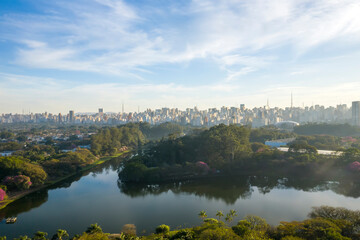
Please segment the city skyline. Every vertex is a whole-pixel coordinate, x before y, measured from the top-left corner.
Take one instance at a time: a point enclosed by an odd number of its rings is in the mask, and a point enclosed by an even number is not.
[[[359,107],[360,101],[354,101],[349,109],[346,104],[337,105],[336,107],[326,107],[318,105],[303,108],[295,107],[277,108],[279,107],[270,108],[269,105],[257,108],[247,108],[245,104],[242,104],[238,107],[228,107],[224,106],[220,108],[198,109],[196,106],[185,110],[174,108],[146,109],[145,111],[131,112],[104,112],[104,108],[99,108],[97,113],[91,112],[82,113],[71,110],[66,114],[41,113],[21,114],[0,114],[0,123],[35,123],[70,124],[100,124],[113,125],[142,122],[146,122],[152,125],[156,125],[168,122],[176,123],[184,125],[201,126],[211,127],[219,124],[223,124],[227,125],[231,124],[250,125],[255,128],[270,125],[292,127],[296,125],[312,122],[317,123],[344,124],[345,123],[360,127],[360,116]]]
[[[22,109],[21,112],[0,112],[0,114],[21,114],[19,115],[36,114],[48,113],[55,114],[67,114],[71,111],[74,111],[74,114],[96,114],[100,112],[100,108],[103,114],[109,113],[113,113],[117,114],[122,113],[138,113],[145,112],[149,110],[165,109],[177,109],[180,111],[185,111],[188,109],[197,109],[200,111],[211,109],[232,108],[238,108],[240,109],[242,105],[247,109],[259,109],[263,108],[274,109],[299,109],[314,108],[315,106],[327,108],[335,108],[338,106],[345,106],[349,109],[351,109],[353,103],[356,102],[360,102],[360,101],[351,101],[350,104],[344,103],[338,103],[334,105],[323,105],[315,103],[314,102],[310,105],[301,104],[297,105],[293,105],[293,100],[290,100],[290,104],[283,106],[274,106],[270,104],[269,99],[263,104],[258,106],[250,106],[245,103],[234,104],[229,106],[223,105],[211,106],[202,108],[196,105],[189,106],[182,108],[175,106],[170,106],[170,107],[166,105],[152,108],[148,107],[138,106],[134,106],[132,110],[128,110],[125,104],[122,103],[116,110],[108,110],[102,106],[94,107],[90,109],[83,111],[79,111],[75,108],[68,109],[62,112],[53,112],[45,110],[36,112],[29,109]]]
[[[294,93],[294,106],[318,104],[328,106],[360,100],[360,67],[358,61],[360,57],[360,2],[356,0],[333,1],[321,0],[315,2],[310,0],[246,1],[228,0],[224,1],[190,0],[178,2],[168,1],[85,0],[74,1],[66,0],[57,1],[2,0],[0,4],[0,50],[2,54],[0,61],[0,113],[21,113],[23,109],[29,109],[33,112],[65,112],[72,108],[84,113],[95,106],[117,112],[124,101],[129,111],[136,112],[139,105],[143,108],[176,107],[184,109],[195,105],[203,109],[212,107],[237,106],[244,101],[249,107],[262,106],[269,98],[271,106],[285,107],[289,105],[290,92]]]

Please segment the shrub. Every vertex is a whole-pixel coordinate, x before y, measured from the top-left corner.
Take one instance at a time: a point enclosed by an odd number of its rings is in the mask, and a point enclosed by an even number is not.
[[[175,239],[187,240],[191,240],[195,239],[195,235],[194,231],[187,229],[183,229],[179,231],[170,239],[176,240]]]
[[[169,232],[170,231],[170,227],[168,225],[162,224],[163,225],[159,225],[155,230],[156,234],[164,234]]]
[[[356,161],[353,162],[348,165],[348,169],[351,171],[356,172],[360,172],[360,162]]]
[[[2,189],[0,189],[0,201],[3,201],[6,197],[6,192]]]
[[[251,231],[250,226],[251,226],[250,222],[249,222],[246,220],[242,220],[240,221],[239,221],[237,225],[232,227],[232,229],[236,234],[240,236],[244,236],[245,235]]]
[[[287,236],[280,239],[283,240],[304,240],[304,239],[299,237],[293,236]]]
[[[269,229],[269,225],[267,224],[266,220],[260,217],[251,215],[249,215],[245,217],[245,220],[250,223],[250,229],[252,230],[261,231],[265,231]]]
[[[218,228],[214,229],[208,229],[204,231],[200,234],[199,239],[204,240],[224,240],[231,239],[233,240],[240,239],[240,237],[234,233],[231,229],[225,228]]]
[[[217,224],[220,222],[216,219],[212,218],[206,218],[208,219],[204,219],[204,223],[213,224]]]
[[[19,175],[15,176],[7,176],[3,182],[9,189],[13,189],[24,190],[29,189],[32,184],[29,177],[24,175]]]

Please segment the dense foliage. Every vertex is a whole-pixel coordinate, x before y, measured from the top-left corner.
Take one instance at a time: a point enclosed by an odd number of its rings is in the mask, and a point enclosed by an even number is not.
[[[316,134],[321,135],[326,134],[324,135],[343,136],[359,136],[360,134],[360,128],[358,127],[352,126],[348,124],[332,124],[320,123],[322,124],[314,123],[308,123],[308,124],[296,126],[294,129],[294,133],[301,135],[312,135]]]
[[[26,159],[19,157],[12,156],[10,157],[0,157],[0,179],[4,179],[6,176],[10,176],[23,175],[30,177],[32,184],[36,186],[43,184],[47,177],[47,173],[44,171],[43,167],[37,164],[33,163],[32,163],[27,159]]]
[[[235,240],[312,240],[352,240],[360,239],[360,230],[359,225],[360,215],[360,211],[354,211],[343,208],[337,208],[325,206],[315,207],[309,214],[310,218],[303,221],[282,222],[277,226],[271,226],[261,217],[250,215],[246,216],[235,224],[232,224],[233,218],[237,215],[235,210],[231,210],[224,218],[224,222],[220,220],[224,214],[217,214],[218,219],[212,218],[207,218],[206,211],[201,211],[199,215],[202,219],[203,223],[199,226],[183,229],[171,230],[169,226],[163,224],[155,228],[155,233],[147,236],[141,236],[137,237],[134,230],[135,226],[131,225],[131,232],[125,226],[120,234],[112,234],[104,233],[98,224],[92,224],[82,235],[76,235],[70,239],[77,240],[106,240],[110,239],[129,240],[226,240],[230,239]],[[52,239],[66,240],[69,236],[65,230],[60,229],[53,235]],[[32,239],[38,239],[47,240],[48,233],[37,231],[34,235]],[[30,239],[26,235],[17,239]],[[223,213],[219,210],[218,213]]]
[[[7,189],[12,190],[12,189],[23,190],[29,189],[32,184],[29,177],[24,175],[19,175],[15,176],[9,176],[4,179],[3,182],[4,185],[7,186]]]
[[[96,160],[95,156],[87,149],[77,149],[77,151],[58,154],[53,156],[52,159],[43,162],[42,165],[48,174],[52,177],[58,177],[65,176],[80,170],[84,167],[95,162]]]
[[[4,190],[0,188],[0,201],[2,201],[6,198],[6,194],[5,190]]]
[[[278,130],[278,129],[266,127],[262,127],[264,128],[256,128],[251,130],[250,138],[250,142],[256,142],[265,143],[265,141],[274,140],[278,139],[291,138],[297,136],[293,132],[283,131]]]
[[[96,134],[91,137],[91,148],[92,152],[96,155],[112,155],[118,152],[123,146],[132,147],[136,147],[142,144],[145,140],[144,136],[137,125],[133,124],[127,124],[129,125],[118,126],[120,127],[103,128]]]
[[[338,150],[342,148],[341,142],[341,138],[339,137],[328,135],[314,135],[310,136],[299,136],[295,139],[298,143],[307,144],[316,147],[317,149],[326,150]]]
[[[262,141],[269,138],[269,133],[275,130],[266,130],[263,134],[257,130],[252,130],[247,127],[233,125],[227,126],[222,124],[199,132],[181,137],[169,137],[146,149],[138,156],[125,163],[123,170],[118,175],[124,181],[133,182],[151,182],[186,179],[200,177],[204,175],[219,175],[249,173],[270,173],[281,175],[304,174],[311,176],[329,174],[338,175],[347,168],[347,164],[360,160],[360,149],[354,148],[345,149],[341,155],[318,155],[316,146],[322,147],[327,144],[331,147],[337,148],[340,141],[338,137],[328,136],[299,136],[295,142],[289,144],[289,152],[281,152],[275,148],[270,148],[259,142],[251,142],[252,134]],[[287,137],[292,136],[284,133]]]
[[[179,135],[185,131],[185,127],[181,126],[181,125],[169,122],[168,122],[157,125],[153,126],[152,126],[148,123],[140,123],[138,124],[139,128],[146,137],[147,139],[151,140],[155,140],[163,138],[173,134],[175,135]]]

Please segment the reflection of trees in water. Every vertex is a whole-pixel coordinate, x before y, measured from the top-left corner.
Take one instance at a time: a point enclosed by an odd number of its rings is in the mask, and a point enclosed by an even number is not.
[[[271,176],[242,176],[238,177],[231,177],[215,178],[204,180],[185,181],[174,183],[163,183],[154,185],[144,184],[125,183],[118,181],[118,186],[121,192],[133,198],[148,195],[158,195],[165,192],[171,191],[176,194],[186,193],[191,194],[209,199],[221,200],[228,204],[234,204],[239,199],[246,199],[251,197],[253,191],[254,191],[252,187],[257,187],[260,193],[265,194],[271,192],[274,188],[279,189],[294,189],[309,192],[315,192],[331,190],[335,193],[356,198],[360,197],[360,183],[352,180],[334,181],[330,181],[322,179],[312,179],[307,177],[302,178],[298,177],[294,178],[282,178]]]
[[[205,197],[208,199],[213,199],[222,200],[229,204],[233,204],[237,199],[241,198],[243,199],[250,198],[252,191],[253,191],[247,179],[247,178],[242,177],[240,178],[217,178],[205,180],[191,181],[187,181],[172,183],[165,183],[153,185],[142,184],[126,183],[118,182],[118,186],[121,192],[133,198],[138,197],[149,195],[158,195],[165,192],[171,191],[176,194],[186,193],[201,197]]]
[[[348,180],[343,180],[345,181],[341,181],[333,190],[335,192],[342,195],[355,198],[359,198],[360,196],[360,183],[358,179],[358,181]]]
[[[9,204],[5,209],[0,210],[0,219],[6,218],[9,217],[14,217],[21,213],[30,211],[32,209],[36,208],[40,206],[47,201],[48,197],[48,192],[47,190],[43,190],[41,191],[35,192],[28,195],[14,202]]]
[[[21,213],[27,212],[34,208],[40,207],[43,203],[47,202],[48,196],[48,191],[50,190],[62,188],[69,188],[73,183],[78,182],[81,178],[90,174],[90,173],[95,174],[101,174],[104,172],[112,171],[116,171],[119,167],[122,160],[122,158],[115,158],[113,159],[82,173],[77,174],[51,186],[45,189],[40,190],[30,194],[9,204],[6,208],[0,210],[0,221],[5,218],[10,217],[16,216]]]

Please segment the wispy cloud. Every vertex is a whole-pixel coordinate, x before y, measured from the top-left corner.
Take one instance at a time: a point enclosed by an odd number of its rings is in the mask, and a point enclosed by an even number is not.
[[[61,105],[61,111],[71,108],[79,109],[74,103],[84,110],[100,105],[115,111],[123,99],[130,101],[135,105],[161,106],[165,103],[185,108],[199,102],[199,107],[229,105],[244,102],[253,105],[265,102],[267,97],[280,104],[287,101],[288,92],[292,90],[305,99],[335,103],[337,89],[347,93],[344,102],[358,95],[354,89],[360,89],[356,82],[360,76],[358,60],[360,43],[360,2],[356,0],[240,0],[212,1],[208,0],[168,1],[145,1],[140,4],[136,1],[114,0],[56,0],[52,1],[41,0],[32,2],[37,8],[37,12],[9,13],[0,16],[0,49],[11,52],[0,63],[18,74],[0,73],[0,99],[13,105],[6,110],[17,109],[22,105],[33,104],[44,110],[54,109]],[[199,81],[197,71],[203,71],[206,81]],[[69,72],[81,78],[77,81]],[[92,76],[92,81],[88,81],[87,76]],[[194,70],[200,64],[200,70]]]
[[[280,58],[279,53],[273,49],[290,46],[294,55],[303,53],[314,47],[335,39],[355,43],[360,40],[360,2],[356,0],[332,1],[288,0],[264,1],[259,0],[243,1],[229,0],[221,1],[193,0],[181,8],[189,20],[181,24],[176,22],[164,25],[150,23],[156,14],[164,14],[155,11],[148,13],[152,6],[145,5],[143,9],[132,2],[109,0],[92,0],[90,1],[55,1],[44,5],[44,14],[8,15],[2,17],[2,26],[15,28],[11,34],[4,35],[8,40],[19,41],[25,44],[17,52],[16,63],[26,67],[37,68],[84,71],[119,75],[130,74],[141,74],[138,70],[148,66],[172,63],[186,62],[199,58],[215,59],[228,74],[227,80],[261,69],[264,58],[274,62]],[[168,19],[183,15],[179,12],[170,11]],[[237,69],[228,69],[229,65],[235,65]],[[56,11],[45,11],[48,9],[56,9]]]

